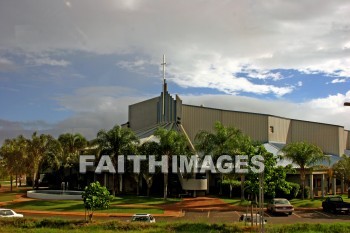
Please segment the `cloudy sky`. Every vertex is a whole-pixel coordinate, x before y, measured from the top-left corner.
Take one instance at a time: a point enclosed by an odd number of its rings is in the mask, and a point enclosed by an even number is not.
[[[126,122],[128,105],[160,94],[162,79],[162,54],[167,56],[166,76],[170,92],[181,96],[184,103],[244,111],[263,113],[340,125],[350,130],[350,109],[343,106],[344,101],[350,101],[350,2],[346,0],[310,0],[300,1],[278,0],[264,1],[242,0],[179,0],[175,1],[159,0],[59,0],[55,1],[39,0],[0,0],[0,144],[4,138],[13,137],[23,133],[29,135],[35,130],[57,135],[63,132],[80,132],[92,139],[99,129],[109,129],[114,125]]]

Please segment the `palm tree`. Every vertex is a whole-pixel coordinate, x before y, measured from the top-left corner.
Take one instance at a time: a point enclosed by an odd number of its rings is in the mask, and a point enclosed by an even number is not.
[[[61,134],[58,138],[58,140],[60,143],[62,147],[63,152],[62,155],[62,165],[66,167],[70,167],[74,164],[76,164],[79,160],[80,151],[84,149],[87,145],[87,141],[85,137],[78,133],[74,134],[66,133],[65,134]]]
[[[64,175],[64,168],[69,168],[71,174],[71,171],[73,166],[78,164],[80,152],[87,146],[87,141],[85,137],[78,133],[74,134],[68,133],[64,133],[66,134],[62,134],[58,137],[58,141],[60,142],[62,149],[62,155],[60,159],[61,163],[60,170],[62,171],[61,178],[62,179]],[[79,176],[79,172],[78,171],[78,176]]]
[[[139,153],[142,155],[148,156],[153,155],[159,155],[160,147],[158,143],[154,142],[144,142],[138,149]],[[149,159],[147,159],[145,162],[141,163],[141,170],[142,176],[145,180],[147,185],[147,196],[151,195],[150,194],[150,190],[153,184],[153,179],[155,174],[149,172],[149,165],[146,161],[149,161]]]
[[[107,154],[111,156],[113,161],[116,166],[117,164],[117,159],[118,155],[126,155],[135,153],[139,141],[136,135],[128,128],[122,128],[118,125],[115,125],[110,131],[100,130],[97,134],[97,138],[96,140],[102,154]],[[113,174],[113,196],[116,192],[115,187],[115,178]],[[122,180],[122,174],[119,174],[120,183]]]
[[[326,157],[323,152],[322,149],[315,145],[311,144],[307,142],[295,142],[287,145],[281,150],[283,153],[282,157],[289,159],[300,167],[300,176],[302,188],[302,199],[304,199],[305,182],[306,172],[306,168],[314,165],[318,162],[322,161],[326,159]]]
[[[21,184],[21,179],[20,179],[26,172],[27,165],[26,150],[26,139],[21,135],[16,138],[12,139],[6,139],[4,143],[0,149],[0,158],[1,156],[4,162],[4,168],[6,168],[7,172],[10,176],[10,189],[12,192],[13,185],[12,180],[13,182],[13,175],[15,175],[16,184],[16,188],[18,185],[18,177],[20,180],[20,186]]]
[[[218,157],[222,155],[228,155],[232,156],[237,155],[241,155],[250,150],[251,145],[251,141],[249,137],[245,136],[241,131],[234,127],[226,127],[220,122],[216,122],[214,126],[214,132],[202,131],[198,132],[195,138],[195,146],[196,150],[203,153],[212,155],[215,162]],[[220,194],[222,193],[222,182],[224,177],[221,173]],[[245,177],[241,177],[242,185],[243,187],[244,178]],[[242,193],[244,190],[242,187]]]
[[[347,182],[347,184],[350,184],[350,157],[343,155],[339,161],[333,165],[333,170],[341,177],[343,177],[345,182]]]
[[[28,168],[32,174],[33,188],[39,185],[38,180],[38,175],[40,170],[44,170],[49,167],[59,167],[59,159],[58,155],[62,154],[62,149],[60,143],[50,135],[41,134],[39,137],[35,131],[32,135],[31,139],[27,139],[27,152],[28,158],[30,162]]]
[[[161,156],[167,156],[169,166],[168,169],[170,168],[172,155],[184,155],[189,154],[189,150],[187,138],[182,134],[177,131],[173,130],[167,130],[163,128],[158,128],[154,134],[155,136],[159,138],[160,142],[159,143],[159,151]],[[168,187],[168,173],[164,173],[164,199],[167,199]]]

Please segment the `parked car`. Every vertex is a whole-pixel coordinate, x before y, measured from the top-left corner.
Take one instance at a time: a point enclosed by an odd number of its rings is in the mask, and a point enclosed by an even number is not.
[[[239,219],[240,222],[245,222],[247,224],[251,224],[252,219],[251,217],[252,215],[249,213],[245,213],[247,214],[242,214]],[[259,224],[260,224],[261,220],[262,220],[262,216],[259,214],[253,214],[253,222],[254,225]],[[263,221],[264,225],[265,223],[266,225],[267,221],[265,218]]]
[[[2,209],[1,207],[0,212],[0,217],[5,217],[9,218],[14,217],[23,217],[23,214],[19,214],[14,211],[10,209]]]
[[[283,213],[289,215],[290,215],[293,213],[294,209],[293,205],[291,205],[289,201],[287,199],[281,198],[273,198],[268,204],[267,206],[267,210],[271,213]]]
[[[156,221],[154,217],[150,214],[134,214],[132,217],[131,221],[134,222],[144,222],[155,223]]]
[[[350,203],[346,202],[344,202],[341,196],[329,196],[331,197],[327,197],[322,203],[322,206],[324,211],[331,212],[335,214],[343,212],[347,214],[349,214],[350,208]]]

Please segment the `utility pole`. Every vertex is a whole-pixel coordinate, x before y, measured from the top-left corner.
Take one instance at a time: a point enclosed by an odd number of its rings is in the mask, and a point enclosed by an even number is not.
[[[264,225],[265,221],[264,220],[264,174],[262,171],[259,175],[259,212],[260,216],[259,223],[259,229],[261,233],[263,233],[265,232]]]

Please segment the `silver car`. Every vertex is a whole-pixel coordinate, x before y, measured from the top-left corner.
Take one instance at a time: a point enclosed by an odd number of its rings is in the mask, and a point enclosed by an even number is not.
[[[263,218],[260,214],[255,214],[255,212],[252,216],[251,213],[245,213],[247,214],[242,214],[239,219],[240,222],[244,222],[247,226],[247,224],[251,224],[252,220],[254,225],[259,224],[262,222],[264,223],[262,224],[266,224],[267,222],[267,220]]]
[[[154,217],[150,214],[134,214],[132,217],[131,221],[134,222],[145,222],[154,223],[156,222]]]
[[[268,204],[267,209],[269,212],[274,213],[283,213],[289,215],[290,215],[293,213],[294,209],[293,205],[291,205],[289,201],[287,199],[281,198],[273,198]]]

